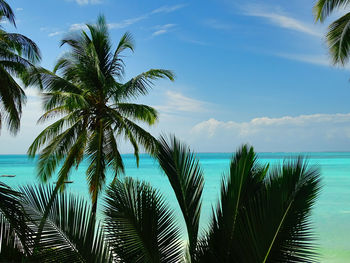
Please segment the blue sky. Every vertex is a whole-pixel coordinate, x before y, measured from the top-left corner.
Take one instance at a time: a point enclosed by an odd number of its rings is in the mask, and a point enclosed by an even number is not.
[[[156,107],[160,113],[160,119],[156,127],[150,128],[155,137],[160,133],[174,133],[200,152],[234,151],[242,143],[252,143],[258,151],[350,151],[350,67],[340,68],[331,66],[324,37],[325,28],[332,18],[323,25],[314,23],[312,12],[313,1],[298,0],[292,1],[269,0],[265,1],[229,1],[224,0],[190,1],[54,0],[46,1],[8,0],[17,15],[17,31],[33,39],[40,47],[43,57],[42,65],[50,69],[64,49],[59,47],[59,41],[65,34],[83,28],[85,22],[94,22],[99,14],[104,14],[109,22],[111,38],[116,43],[125,31],[133,33],[136,45],[135,54],[126,53],[126,79],[151,68],[165,68],[173,70],[177,77],[174,83],[163,81],[157,82],[150,94],[139,101]],[[4,129],[0,137],[0,153],[23,153],[43,126],[36,125],[35,121],[40,115],[40,100],[35,89],[27,89],[28,101],[24,114],[21,133],[14,138]],[[10,31],[16,31],[13,27],[3,24]],[[124,151],[129,151],[129,147],[125,144]]]

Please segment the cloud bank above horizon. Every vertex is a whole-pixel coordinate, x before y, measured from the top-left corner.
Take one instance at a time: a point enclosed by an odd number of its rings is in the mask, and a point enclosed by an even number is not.
[[[202,143],[202,151],[232,151],[234,148],[243,143],[248,143],[256,147],[257,151],[270,151],[277,152],[284,151],[288,152],[309,151],[348,151],[350,144],[350,113],[344,114],[317,114],[294,116],[284,116],[279,118],[263,117],[255,118],[247,122],[222,121],[212,118],[197,124],[190,130],[193,140],[192,144]]]

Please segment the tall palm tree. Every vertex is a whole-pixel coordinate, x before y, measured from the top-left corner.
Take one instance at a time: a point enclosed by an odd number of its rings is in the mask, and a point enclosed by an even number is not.
[[[60,193],[51,206],[43,232],[39,242],[32,242],[37,232],[38,226],[54,191],[53,187],[45,186],[20,188],[23,195],[21,203],[28,217],[27,221],[32,231],[29,239],[24,240],[29,248],[27,254],[20,252],[20,246],[12,246],[13,250],[0,250],[0,258],[25,259],[37,262],[66,262],[69,257],[69,262],[144,262],[148,263],[163,262],[236,262],[240,263],[295,262],[317,262],[310,215],[311,209],[320,191],[320,176],[317,169],[311,168],[300,158],[293,161],[286,161],[283,166],[271,168],[259,165],[253,148],[246,146],[241,147],[232,158],[228,173],[222,178],[220,199],[212,214],[207,230],[200,235],[198,228],[201,209],[204,178],[198,160],[188,147],[174,138],[168,140],[161,138],[156,155],[161,167],[168,178],[177,199],[186,225],[187,237],[181,238],[180,229],[175,215],[160,192],[147,183],[128,178],[122,180],[118,178],[108,187],[104,207],[105,220],[100,224],[92,217],[88,203],[64,192]],[[9,235],[0,236],[1,244],[12,240]]]
[[[343,66],[348,62],[350,53],[350,12],[347,13],[331,23],[328,29],[326,36],[331,56],[334,64],[339,64]],[[346,10],[350,3],[348,0],[318,0],[314,7],[314,13],[316,21],[324,22],[326,18],[339,9],[344,9]]]
[[[156,141],[152,135],[138,125],[139,121],[151,125],[157,120],[157,111],[150,106],[132,103],[129,101],[141,95],[146,95],[152,85],[152,81],[161,78],[175,79],[170,70],[152,69],[139,75],[124,83],[118,82],[122,80],[124,73],[123,51],[128,50],[134,51],[134,47],[131,35],[127,33],[122,36],[115,51],[112,47],[107,25],[104,17],[100,15],[96,25],[87,24],[87,29],[69,36],[62,40],[61,45],[68,45],[70,49],[58,61],[53,72],[41,68],[34,70],[25,83],[40,85],[44,91],[44,108],[46,112],[38,121],[43,122],[54,117],[62,117],[42,131],[34,141],[28,150],[28,154],[33,158],[41,149],[38,165],[38,175],[45,182],[52,176],[59,164],[63,163],[58,173],[57,185],[63,187],[73,167],[78,167],[86,154],[88,158],[89,166],[86,173],[93,206],[92,210],[95,214],[99,194],[105,182],[107,168],[111,168],[115,176],[124,171],[123,161],[120,154],[117,141],[119,137],[123,137],[132,144],[137,163],[139,159],[139,144],[152,154],[156,148]]]
[[[6,32],[1,25],[0,28],[0,130],[4,120],[10,131],[15,134],[19,130],[20,124],[20,119],[22,111],[22,105],[26,99],[25,93],[13,77],[22,77],[23,74],[37,62],[40,60],[40,53],[38,48],[35,43],[28,38],[20,34]],[[10,6],[4,0],[0,0],[0,21],[8,21],[15,26],[15,16]]]

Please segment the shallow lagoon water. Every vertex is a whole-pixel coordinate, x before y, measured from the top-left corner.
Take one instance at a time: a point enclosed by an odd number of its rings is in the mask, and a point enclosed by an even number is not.
[[[283,159],[296,156],[300,154],[308,157],[309,165],[317,165],[321,171],[323,188],[313,211],[313,219],[320,249],[321,257],[321,262],[350,262],[350,153],[334,152],[330,153],[259,153],[259,163],[264,164],[269,163],[273,165],[282,163]],[[205,174],[205,186],[203,196],[204,200],[201,221],[201,229],[206,226],[210,217],[212,205],[216,205],[220,188],[220,182],[223,175],[228,169],[232,153],[199,153],[198,157]],[[166,177],[162,173],[158,166],[157,162],[147,155],[142,155],[140,159],[140,165],[137,169],[133,155],[123,155],[126,169],[126,175],[146,181],[158,189],[167,198],[169,205],[177,212],[179,224],[184,225],[180,216],[176,201]],[[36,175],[35,160],[30,160],[24,155],[0,155],[0,174],[16,174],[15,178],[0,178],[2,182],[14,187],[25,184],[38,182]],[[73,171],[69,179],[75,182],[68,185],[68,190],[82,195],[88,198],[88,190],[85,177],[85,171],[88,163],[83,162],[78,169]],[[113,179],[111,173],[107,178],[107,183]],[[54,177],[50,183],[55,182]],[[100,208],[104,205],[100,202]]]

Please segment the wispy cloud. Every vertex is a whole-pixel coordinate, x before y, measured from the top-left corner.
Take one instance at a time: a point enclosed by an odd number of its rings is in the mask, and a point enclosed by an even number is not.
[[[17,10],[15,11],[19,11],[18,12],[25,10],[24,9],[20,7],[15,9]]]
[[[159,8],[153,10],[149,12],[136,17],[125,19],[119,22],[111,23],[108,24],[109,29],[122,29],[132,25],[150,18],[152,16],[157,14],[174,12],[175,11],[180,9],[186,6],[185,4],[178,4],[180,5],[168,6],[163,6]],[[86,25],[83,23],[75,23],[70,26],[69,30],[72,31],[86,29]],[[84,2],[88,2],[88,0],[76,0],[79,1]],[[158,33],[161,34],[162,32]]]
[[[330,59],[327,55],[321,54],[311,55],[313,54],[298,54],[278,53],[274,54],[274,55],[291,60],[293,60],[307,63],[322,66],[328,66],[328,67],[332,66]]]
[[[145,14],[138,17],[127,19],[124,20],[120,22],[116,23],[109,23],[108,26],[111,29],[115,29],[113,28],[119,29],[124,28],[141,21],[147,19],[149,16]]]
[[[244,15],[258,17],[262,18],[268,21],[274,25],[279,27],[284,28],[295,31],[318,37],[322,37],[323,33],[320,29],[320,27],[318,27],[313,24],[301,21],[288,15],[279,8],[275,8],[271,9],[261,5],[247,5],[243,7],[243,11]]]
[[[151,14],[164,13],[168,13],[173,12],[182,8],[186,6],[185,4],[177,4],[179,5],[167,6],[163,6],[159,8],[155,9],[151,12]]]
[[[216,19],[208,19],[203,21],[203,24],[213,29],[222,30],[228,30],[232,29],[232,24],[227,23],[220,21]]]
[[[70,25],[69,30],[70,31],[85,30],[87,28],[86,25],[87,24],[81,23],[77,23]]]
[[[165,94],[165,101],[164,105],[154,106],[154,107],[160,111],[160,112],[173,114],[177,112],[187,112],[194,113],[199,112],[203,112],[207,111],[205,106],[209,103],[203,101],[197,100],[186,96],[181,93],[172,91],[167,91]]]
[[[75,1],[77,4],[82,5],[94,4],[98,4],[102,3],[102,0],[68,0],[71,1]]]
[[[166,25],[157,26],[155,27],[156,31],[152,33],[152,36],[156,36],[168,33],[168,32],[177,25],[173,24],[164,24]]]
[[[115,28],[117,29],[124,28],[144,20],[148,19],[152,16],[157,14],[166,13],[170,13],[178,10],[186,6],[185,4],[178,4],[180,5],[167,6],[163,6],[159,8],[152,10],[152,11],[136,17],[123,20],[120,22],[115,23],[111,23],[107,26],[112,29]]]
[[[66,32],[62,31],[54,31],[56,32],[49,33],[48,36],[51,37],[52,37],[64,34]]]
[[[273,55],[287,59],[301,62],[315,65],[329,67],[338,68],[342,68],[346,70],[350,70],[350,64],[345,65],[344,67],[340,67],[333,65],[331,59],[328,55],[324,54],[300,54],[280,53],[274,53]]]

